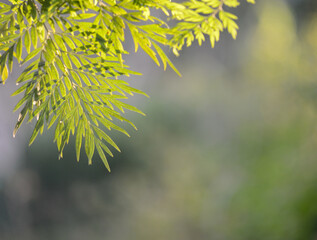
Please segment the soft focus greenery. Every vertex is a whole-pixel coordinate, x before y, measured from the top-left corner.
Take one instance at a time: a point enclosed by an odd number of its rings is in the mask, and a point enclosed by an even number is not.
[[[317,236],[317,124],[316,85],[317,73],[317,13],[307,14],[305,19],[296,17],[300,8],[284,1],[266,0],[248,8],[242,10],[245,17],[240,21],[252,23],[244,26],[236,42],[225,38],[222,44],[212,50],[207,46],[201,50],[196,46],[184,51],[183,57],[176,62],[183,74],[182,80],[175,80],[173,74],[168,72],[156,76],[152,73],[144,78],[151,78],[152,82],[144,84],[152,88],[147,106],[143,107],[148,117],[129,116],[141,129],[133,134],[133,141],[114,135],[115,139],[122,145],[122,152],[111,161],[113,172],[105,176],[97,161],[89,168],[83,163],[77,163],[72,147],[65,149],[64,160],[56,161],[55,149],[51,149],[49,139],[38,142],[30,149],[26,150],[26,158],[14,175],[3,184],[0,201],[0,239],[59,239],[63,240],[100,239],[159,240],[163,239],[184,240],[198,239],[209,240],[281,240],[314,240]]]

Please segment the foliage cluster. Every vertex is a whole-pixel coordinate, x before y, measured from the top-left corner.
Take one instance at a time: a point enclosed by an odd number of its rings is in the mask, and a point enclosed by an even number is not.
[[[163,64],[164,70],[168,64],[176,73],[180,74],[161,47],[168,46],[177,56],[184,45],[190,46],[196,38],[200,46],[208,36],[212,47],[219,40],[220,32],[226,30],[236,39],[238,26],[235,21],[237,17],[225,9],[239,6],[240,0],[191,0],[178,3],[168,0],[10,0],[10,4],[0,3],[0,72],[1,80],[4,84],[13,68],[14,59],[26,68],[16,81],[20,86],[12,95],[24,95],[13,110],[21,109],[13,135],[14,137],[27,115],[29,122],[35,119],[36,123],[30,139],[31,145],[38,134],[43,132],[45,127],[50,128],[55,125],[55,139],[61,158],[65,146],[68,142],[71,134],[76,135],[76,153],[78,161],[83,144],[90,165],[96,149],[107,168],[110,171],[105,153],[113,157],[109,145],[120,151],[106,130],[115,129],[129,136],[126,130],[114,123],[114,119],[127,122],[135,128],[134,124],[122,115],[126,109],[143,114],[139,109],[122,101],[134,93],[147,95],[141,91],[132,87],[125,81],[120,79],[122,76],[139,75],[124,63],[124,55],[129,53],[124,48],[126,29],[130,30],[135,46],[135,52],[140,47],[152,58],[157,65]],[[173,27],[166,24],[172,19]],[[255,0],[246,0],[253,4]]]

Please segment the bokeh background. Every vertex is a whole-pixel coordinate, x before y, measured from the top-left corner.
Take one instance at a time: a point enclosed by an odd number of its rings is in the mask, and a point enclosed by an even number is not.
[[[235,12],[239,17],[239,31],[238,40],[233,40],[226,32],[213,50],[207,42],[200,47],[196,45],[183,50],[180,57],[176,58],[169,54],[183,75],[181,79],[170,70],[164,71],[141,52],[126,57],[133,69],[145,73],[140,77],[129,78],[131,85],[147,92],[152,98],[133,97],[130,101],[146,113],[146,118],[129,112],[128,117],[134,121],[139,130],[135,131],[130,127],[131,139],[113,131],[112,135],[122,150],[109,160],[112,171],[109,175],[97,155],[93,160],[93,165],[89,167],[83,154],[80,163],[76,162],[73,140],[67,147],[63,159],[59,160],[51,132],[39,137],[30,148],[27,142],[34,124],[24,125],[15,139],[11,136],[18,114],[11,111],[18,100],[10,95],[16,87],[14,81],[21,72],[15,71],[5,85],[0,88],[0,240],[36,240],[40,239],[77,240],[91,239],[134,240],[189,240],[193,239],[210,240],[317,240],[317,0],[258,0],[256,5],[243,3]],[[129,40],[125,46],[133,52],[133,43]]]

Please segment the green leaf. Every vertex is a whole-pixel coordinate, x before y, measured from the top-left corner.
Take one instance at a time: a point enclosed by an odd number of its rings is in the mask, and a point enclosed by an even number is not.
[[[24,96],[16,105],[13,111],[14,111],[14,112],[22,106],[25,102],[29,102],[32,101],[32,94],[28,94]]]
[[[7,6],[0,8],[0,15],[7,12],[11,9],[11,6],[7,5],[9,6]]]
[[[112,158],[113,156],[113,155],[109,148],[101,141],[99,141],[100,146],[103,148],[106,153],[108,153],[108,156],[109,154]]]
[[[80,72],[78,72],[79,75],[83,81],[87,86],[90,86],[91,84],[89,80],[86,75]]]
[[[48,101],[43,102],[45,103],[40,104],[40,106],[38,106],[35,110],[34,112],[33,110],[32,116],[36,116],[37,115],[45,109],[48,105]]]
[[[93,126],[93,127],[95,131],[101,140],[102,139],[103,139],[108,143],[114,147],[117,151],[121,152],[119,148],[109,136],[103,131],[97,127]]]
[[[84,128],[83,124],[83,120],[80,120],[78,126],[76,136],[76,154],[77,160],[78,162],[80,158],[80,154],[82,142],[82,135],[84,135],[83,126]]]
[[[8,66],[10,67],[8,67],[10,72],[12,72],[13,66],[13,57],[14,45],[9,49],[8,56]]]
[[[22,37],[20,37],[17,43],[16,48],[16,52],[17,58],[19,62],[22,60]]]
[[[30,35],[28,30],[25,31],[24,40],[25,46],[28,53],[30,53],[31,44],[31,40]]]
[[[172,69],[181,77],[181,75],[177,68],[174,65],[167,56],[164,52],[159,46],[154,43],[153,42],[153,46],[154,46],[162,61],[164,66],[164,71],[166,68],[166,61]]]
[[[58,115],[53,115],[53,116],[48,124],[48,128],[47,126],[48,130],[54,123],[58,117]]]
[[[94,152],[95,148],[94,137],[93,133],[90,131],[92,131],[89,127],[86,132],[85,139],[85,149],[88,159],[88,164],[91,165],[92,163],[92,159]]]
[[[2,45],[0,43],[0,51],[4,50],[5,51],[15,44],[16,43],[11,42],[7,42],[9,43],[6,43]]]
[[[63,39],[66,43],[71,49],[75,49],[76,47],[76,46],[73,41],[72,41],[70,37],[69,37],[64,34],[63,37]]]
[[[44,24],[37,24],[36,28],[37,28],[38,37],[39,37],[41,43],[43,43],[45,39],[45,29]]]
[[[133,106],[123,102],[119,101],[115,99],[111,99],[110,101],[114,103],[118,108],[120,108],[121,111],[124,112],[123,108],[125,108],[131,111],[137,112],[138,113],[144,116],[145,116],[145,113],[144,113],[137,108]]]
[[[64,63],[68,69],[72,69],[72,65],[67,55],[68,54],[62,53],[62,58]]]
[[[78,68],[80,68],[82,65],[77,58],[78,57],[74,57],[76,56],[70,54],[69,57],[73,64]]]
[[[44,114],[41,114],[41,115],[39,119],[36,124],[30,139],[29,141],[29,145],[31,145],[34,141],[40,130],[40,129],[44,124]]]
[[[23,20],[23,15],[21,9],[22,8],[19,8],[17,14],[17,20],[20,26],[21,24],[22,26]]]
[[[1,76],[3,84],[4,84],[6,80],[8,77],[8,69],[6,63],[4,67],[2,70],[2,75]]]
[[[147,44],[146,42],[141,40],[140,42],[139,40],[139,44],[142,49],[151,57],[158,66],[160,66],[160,64],[156,56],[156,53],[148,46],[148,42]]]
[[[54,22],[51,17],[50,19],[49,17],[48,22],[48,23],[53,33],[57,32],[56,31]]]
[[[35,26],[32,26],[31,29],[31,38],[33,46],[36,50],[37,47],[37,38],[38,40],[37,35],[37,31]]]
[[[70,91],[72,88],[72,84],[69,78],[70,77],[64,76],[64,78],[65,84],[68,90]]]
[[[25,106],[22,110],[19,115],[18,120],[14,129],[13,133],[13,137],[15,137],[17,132],[25,118],[28,111],[29,110],[27,106]]]
[[[33,86],[34,86],[34,82],[30,81],[32,82],[28,82],[23,85],[19,88],[13,93],[12,92],[11,96],[15,96],[21,93],[27,89],[28,87],[32,85]]]
[[[81,87],[82,87],[82,83],[80,79],[75,71],[71,71],[71,75],[76,83]]]
[[[42,48],[40,47],[34,50],[29,54],[27,56],[23,61],[22,64],[23,64],[28,61],[32,59],[39,54]]]
[[[0,38],[0,43],[1,43],[13,40],[20,36],[20,34],[12,34],[7,36],[1,37]]]
[[[59,73],[55,65],[53,64],[51,64],[51,70],[50,68],[51,72],[51,79],[54,80],[58,80],[59,78]]]
[[[102,149],[99,144],[98,142],[96,145],[98,153],[104,164],[108,171],[111,172],[110,167],[108,163],[107,159]]]
[[[64,84],[63,81],[60,81],[59,88],[60,86],[60,90],[62,97],[65,97],[66,95],[66,89]]]
[[[80,20],[87,19],[97,16],[96,15],[95,13],[83,13],[81,14],[76,15],[78,16],[72,16],[71,18],[76,20]]]
[[[63,51],[67,52],[67,49],[62,38],[57,34],[56,35],[55,33],[54,38],[59,48]]]

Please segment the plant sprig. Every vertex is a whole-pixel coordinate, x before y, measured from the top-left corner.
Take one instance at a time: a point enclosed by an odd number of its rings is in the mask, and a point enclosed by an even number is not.
[[[39,134],[43,133],[45,127],[48,129],[55,126],[54,140],[62,158],[64,147],[69,141],[71,134],[76,136],[76,154],[78,162],[83,144],[90,165],[96,149],[106,168],[111,171],[105,154],[113,156],[110,146],[119,151],[119,148],[109,135],[109,131],[113,129],[129,135],[126,130],[114,123],[114,119],[126,122],[136,129],[135,125],[123,116],[126,109],[143,114],[139,109],[122,101],[130,95],[137,94],[147,95],[143,92],[130,86],[128,82],[120,79],[122,76],[139,75],[140,73],[130,70],[124,61],[124,55],[129,53],[124,49],[126,29],[131,33],[135,46],[135,51],[141,48],[150,56],[157,65],[163,64],[165,70],[168,65],[180,76],[180,73],[165,53],[162,47],[167,45],[177,56],[184,45],[190,46],[196,38],[200,46],[208,36],[212,47],[219,40],[220,32],[226,29],[235,39],[237,34],[236,16],[224,10],[227,7],[238,7],[239,0],[192,0],[179,3],[167,0],[10,0],[11,4],[0,3],[0,74],[3,85],[13,69],[14,58],[26,68],[16,81],[20,86],[12,95],[23,95],[14,109],[21,111],[12,136],[15,136],[23,121],[37,121],[30,139],[31,145]],[[161,19],[151,14],[154,9],[160,10],[166,17]],[[167,20],[173,20],[177,23],[170,28]],[[253,4],[255,0],[246,0]]]

